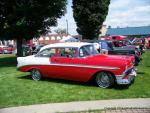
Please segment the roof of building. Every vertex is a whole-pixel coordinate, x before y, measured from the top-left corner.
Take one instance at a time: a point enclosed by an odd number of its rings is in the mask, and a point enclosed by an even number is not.
[[[150,35],[150,26],[143,26],[141,27],[132,27],[118,28],[108,28],[107,33],[105,34],[110,35]]]
[[[91,45],[91,43],[79,42],[67,42],[65,43],[60,43],[50,44],[45,46],[40,49],[40,51],[41,51],[47,48],[52,48],[59,47],[57,48],[62,47],[71,47],[80,48],[82,46],[87,45]]]

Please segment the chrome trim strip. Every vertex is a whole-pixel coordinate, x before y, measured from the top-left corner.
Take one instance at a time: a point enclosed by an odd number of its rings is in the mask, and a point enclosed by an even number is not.
[[[56,63],[52,63],[50,64],[49,65],[49,66],[63,66],[70,67],[74,67],[87,68],[96,68],[100,69],[98,68],[103,69],[107,69],[116,70],[117,68],[117,70],[121,68],[115,67],[106,66],[102,66],[88,65],[84,65],[80,64],[82,65],[72,64],[56,64],[58,63],[54,64]],[[18,67],[17,68],[17,69],[25,66],[36,65],[47,65],[48,67],[48,65],[49,64],[28,64],[30,65],[25,65]]]
[[[58,66],[65,66],[78,67],[91,68],[99,68],[110,69],[114,70],[115,69],[119,69],[121,68],[115,67],[106,66],[102,66],[88,65],[84,65],[80,64],[82,65],[72,64],[56,64],[52,63],[51,65]]]
[[[116,77],[123,77],[125,75],[116,75]]]

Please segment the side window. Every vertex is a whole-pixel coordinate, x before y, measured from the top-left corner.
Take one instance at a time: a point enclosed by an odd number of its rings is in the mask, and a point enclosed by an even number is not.
[[[76,48],[58,48],[58,57],[70,57],[71,58],[76,57]]]
[[[54,57],[55,53],[55,49],[53,48],[51,49],[46,49],[40,52],[35,56],[37,57]]]
[[[79,51],[79,56],[82,57],[88,56],[89,54],[86,48],[85,47],[81,47]]]
[[[81,47],[79,51],[79,56],[81,57],[90,56],[94,55],[99,54],[99,53],[96,48],[92,45],[87,45],[82,47]]]

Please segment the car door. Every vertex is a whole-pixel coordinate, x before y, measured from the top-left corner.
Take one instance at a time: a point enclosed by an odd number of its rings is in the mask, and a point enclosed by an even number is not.
[[[71,80],[82,81],[86,81],[87,69],[83,66],[86,64],[86,60],[87,59],[78,57],[78,48],[58,48],[57,53],[57,57],[55,57],[51,58],[51,62],[53,66],[53,70],[56,72],[54,72],[55,78],[59,78]]]
[[[56,78],[69,79],[74,79],[72,73],[73,70],[75,70],[75,64],[77,64],[77,48],[66,48],[60,47],[62,48],[57,48],[57,56],[50,59],[51,65],[53,65],[53,72],[54,76],[52,77]]]
[[[49,59],[50,59],[56,56],[56,49],[54,48],[47,48],[41,51],[35,55],[35,59],[32,59],[36,61],[34,62],[38,63],[35,65],[39,66],[39,69],[43,76],[46,77],[51,77],[53,75],[53,71],[51,63]]]

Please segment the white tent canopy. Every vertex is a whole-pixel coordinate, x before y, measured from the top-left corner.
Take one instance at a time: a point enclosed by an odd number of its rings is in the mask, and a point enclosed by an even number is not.
[[[69,35],[66,37],[64,37],[59,41],[64,42],[78,42],[79,40]]]

